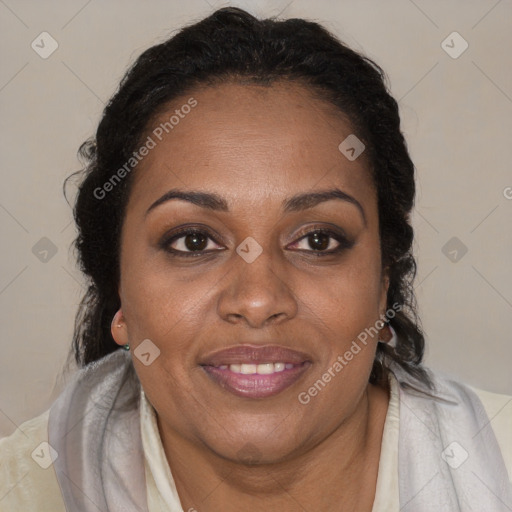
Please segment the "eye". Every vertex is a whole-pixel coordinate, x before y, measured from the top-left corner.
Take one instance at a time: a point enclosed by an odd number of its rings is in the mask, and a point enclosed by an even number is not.
[[[195,227],[183,227],[171,233],[165,235],[159,245],[164,250],[174,256],[181,257],[197,257],[225,249],[218,244],[214,237],[210,234],[208,230]],[[354,242],[348,240],[346,236],[341,232],[323,227],[314,227],[305,232],[299,233],[300,238],[287,248],[297,249],[302,252],[310,253],[316,256],[324,256],[336,254],[353,246]]]
[[[187,257],[192,256],[199,256],[219,250],[214,248],[217,243],[207,230],[197,228],[185,227],[165,236],[163,240],[159,244],[161,248],[174,255]],[[213,248],[211,243],[209,242],[213,242]]]
[[[354,242],[348,240],[346,236],[343,233],[322,227],[311,229],[306,233],[301,236],[292,246],[288,246],[304,252],[309,252],[319,256],[330,255],[339,253],[346,249],[351,248],[354,244]]]

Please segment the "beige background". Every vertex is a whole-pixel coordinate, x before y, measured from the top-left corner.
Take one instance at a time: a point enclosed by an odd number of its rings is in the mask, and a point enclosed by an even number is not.
[[[414,222],[419,269],[416,290],[428,343],[426,363],[476,386],[496,392],[512,394],[512,340],[510,322],[512,315],[512,167],[512,3],[508,1],[440,1],[409,0],[378,1],[232,1],[260,16],[307,17],[320,21],[350,45],[376,60],[387,71],[392,92],[400,103],[404,130],[418,173],[418,198]],[[0,435],[10,434],[21,422],[46,410],[62,385],[61,372],[69,349],[75,311],[84,290],[69,247],[75,235],[70,208],[62,195],[63,178],[80,167],[75,155],[80,143],[94,132],[102,110],[127,67],[143,50],[166,37],[174,29],[201,18],[227,2],[203,1],[46,1],[0,0],[1,68],[0,73],[1,151],[0,223],[2,242],[2,263],[0,277]],[[48,59],[42,59],[30,46],[43,30],[51,34],[60,46]],[[455,30],[470,44],[467,50],[454,60],[440,45]],[[58,251],[42,263],[31,250],[42,237],[50,239]],[[454,262],[446,256],[454,247],[442,248],[454,236],[467,247],[467,253]],[[447,39],[456,51],[461,41]]]

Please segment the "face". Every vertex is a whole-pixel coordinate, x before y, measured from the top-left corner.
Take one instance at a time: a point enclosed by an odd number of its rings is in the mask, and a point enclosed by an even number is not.
[[[335,431],[356,412],[367,389],[377,340],[374,335],[341,369],[336,365],[361,333],[378,321],[386,306],[387,283],[381,266],[377,198],[364,153],[355,160],[348,160],[337,147],[353,130],[341,114],[297,84],[277,83],[269,87],[229,84],[198,90],[178,100],[148,128],[156,145],[137,166],[122,230],[120,298],[122,327],[113,333],[118,344],[130,343],[135,367],[146,395],[155,408],[163,437],[180,439],[228,459],[237,460],[251,446],[261,461],[276,462],[304,452]],[[193,96],[198,104],[158,140],[153,131]],[[332,377],[314,392],[307,392],[327,371]],[[171,190],[180,194],[160,199]],[[310,194],[338,191],[321,197]]]

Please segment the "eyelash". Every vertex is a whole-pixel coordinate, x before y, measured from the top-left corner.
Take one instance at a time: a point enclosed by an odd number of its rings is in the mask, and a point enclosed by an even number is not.
[[[163,238],[159,245],[162,249],[169,253],[174,257],[199,257],[209,253],[218,252],[218,250],[208,251],[184,251],[173,249],[169,246],[174,242],[188,235],[200,234],[203,235],[217,244],[219,244],[215,238],[209,234],[207,230],[190,227],[184,227]],[[307,231],[299,233],[299,238],[293,243],[296,244],[309,236],[316,233],[327,235],[338,242],[339,246],[329,251],[307,250],[298,249],[299,252],[306,252],[319,257],[332,255],[340,253],[347,249],[349,249],[354,245],[354,241],[349,241],[344,234],[324,227],[314,227],[309,227]]]

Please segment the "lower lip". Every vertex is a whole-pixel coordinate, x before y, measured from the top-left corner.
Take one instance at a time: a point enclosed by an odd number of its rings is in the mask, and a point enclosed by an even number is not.
[[[222,369],[212,366],[202,366],[206,373],[218,384],[223,388],[237,396],[249,398],[264,398],[276,395],[280,393],[298,381],[311,364],[307,361],[298,366],[271,374],[259,375],[261,374],[244,374],[232,372],[228,369]]]

